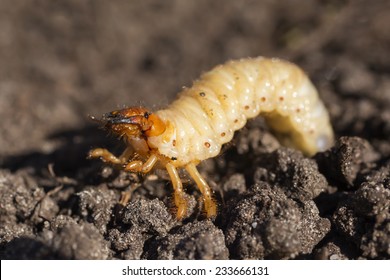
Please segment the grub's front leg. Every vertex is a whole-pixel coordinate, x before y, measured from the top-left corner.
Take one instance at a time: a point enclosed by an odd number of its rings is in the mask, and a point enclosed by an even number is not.
[[[132,152],[131,149],[127,148],[121,155],[122,156],[117,157],[110,152],[106,149],[101,148],[98,148],[91,150],[88,155],[88,158],[100,158],[105,162],[116,165],[123,164],[128,160]]]
[[[177,170],[172,164],[168,163],[167,163],[165,167],[171,179],[174,190],[174,201],[177,208],[177,219],[180,220],[184,217],[186,216],[187,212],[188,205],[187,200],[184,195],[184,192],[182,184]]]
[[[185,168],[189,174],[194,180],[203,196],[204,202],[204,206],[206,213],[207,217],[210,218],[215,217],[217,213],[217,207],[215,202],[212,196],[212,191],[205,179],[201,176],[196,167],[194,163],[189,163]]]
[[[158,158],[157,156],[152,154],[144,164],[142,161],[135,160],[137,161],[132,161],[124,165],[124,170],[130,172],[138,172],[147,173],[151,171],[151,170],[157,162]],[[124,206],[129,202],[132,192],[136,189],[132,189],[129,191],[123,192],[122,195],[120,203]]]
[[[132,172],[136,172],[147,173],[151,171],[154,166],[157,162],[158,161],[158,157],[156,155],[152,154],[145,163],[139,160],[132,161],[126,164],[125,163],[124,170],[127,171]]]

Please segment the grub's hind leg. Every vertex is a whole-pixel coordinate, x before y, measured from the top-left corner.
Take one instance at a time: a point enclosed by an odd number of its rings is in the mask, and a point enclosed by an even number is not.
[[[174,201],[177,208],[177,219],[180,220],[186,215],[187,211],[187,207],[188,207],[186,198],[184,196],[184,192],[182,184],[177,170],[172,164],[168,163],[167,163],[165,167],[171,179],[174,190]]]
[[[193,178],[197,185],[203,196],[204,202],[204,207],[208,218],[215,217],[217,213],[217,207],[215,202],[212,197],[212,191],[205,179],[201,176],[196,167],[194,163],[189,163],[185,168],[192,178]]]

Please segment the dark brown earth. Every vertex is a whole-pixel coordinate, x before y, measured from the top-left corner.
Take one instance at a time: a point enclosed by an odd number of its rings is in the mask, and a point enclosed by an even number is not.
[[[42,1],[19,1],[3,0],[0,8],[0,259],[316,259],[390,259],[390,32],[389,1],[341,1],[337,0],[307,1],[163,1],[155,0],[133,1]],[[176,92],[213,66],[230,59],[259,56],[286,58],[300,65],[310,76],[329,110],[337,138],[334,148],[310,158],[304,157],[300,152],[280,146],[261,119],[247,123],[219,157],[204,162],[200,169],[214,189],[220,212],[214,222],[204,218],[199,192],[190,180],[186,183],[191,215],[181,222],[176,221],[171,197],[172,187],[162,171],[144,177],[119,172],[96,161],[85,160],[89,148],[103,146],[120,153],[123,147],[116,139],[108,137],[88,119],[88,115],[98,115],[126,105],[143,105],[154,109],[162,107],[174,99]],[[136,188],[127,207],[118,205],[121,192]]]

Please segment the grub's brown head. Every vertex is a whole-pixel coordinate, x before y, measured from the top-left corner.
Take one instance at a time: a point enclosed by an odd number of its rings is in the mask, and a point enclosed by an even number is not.
[[[105,129],[121,137],[133,138],[136,137],[146,137],[157,136],[161,134],[165,131],[165,124],[158,116],[154,114],[150,111],[145,108],[139,107],[130,107],[119,110],[113,111],[104,115],[100,121],[103,125]]]

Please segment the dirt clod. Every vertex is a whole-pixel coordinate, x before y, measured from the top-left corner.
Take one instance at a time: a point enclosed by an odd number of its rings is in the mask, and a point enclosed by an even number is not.
[[[293,258],[300,253],[310,253],[319,240],[321,240],[330,229],[330,222],[326,219],[320,218],[318,210],[313,202],[299,203],[290,198],[279,188],[266,183],[262,183],[254,186],[251,190],[231,201],[225,216],[230,217],[227,221],[226,230],[226,240],[234,258],[244,259],[283,258]]]

